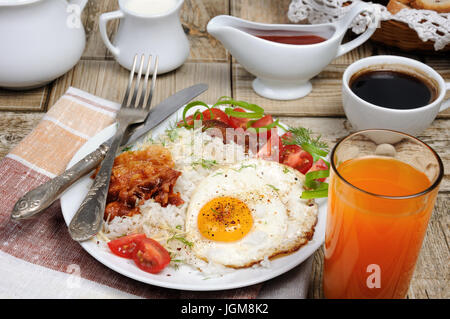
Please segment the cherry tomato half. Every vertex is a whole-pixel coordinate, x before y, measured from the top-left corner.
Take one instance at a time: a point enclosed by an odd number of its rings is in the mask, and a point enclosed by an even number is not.
[[[154,274],[159,272],[163,269],[169,264],[171,259],[169,254],[167,250],[156,241],[150,238],[143,238],[138,244],[134,252],[133,259],[138,267],[142,270]]]
[[[293,133],[291,132],[288,132],[284,133],[281,137],[281,138],[284,143],[287,142],[292,142],[294,138],[293,137]]]
[[[206,110],[202,112],[203,118],[204,121],[212,119],[211,116],[211,112],[213,116],[213,119],[218,120],[228,125],[231,125],[230,120],[227,114],[223,111],[217,108],[212,108],[210,109],[206,109]],[[194,124],[193,115],[186,117],[186,121],[188,125],[192,125]],[[178,126],[182,126],[186,123],[182,120],[177,123]],[[198,115],[197,114],[196,119],[196,120],[200,120],[202,116]]]
[[[118,256],[131,259],[133,255],[134,250],[139,242],[143,239],[146,238],[145,234],[130,234],[132,235],[125,236],[108,242],[108,246],[113,253]]]
[[[325,170],[329,169],[328,165],[321,159],[320,159],[316,161],[309,170],[308,172],[316,171]],[[325,178],[320,178],[316,180],[318,181],[323,182],[327,179]]]
[[[281,158],[282,148],[282,143],[281,139],[278,135],[277,130],[277,128],[272,128],[268,134],[267,142],[261,147],[259,149],[257,155],[258,158],[280,162]]]
[[[236,128],[241,128],[244,130],[248,129],[247,128],[247,122],[248,122],[252,119],[248,118],[242,118],[230,116],[229,121],[230,119],[230,124],[233,128],[238,129]],[[246,113],[246,112],[244,109],[240,108],[234,108],[234,111]]]
[[[250,127],[255,128],[259,128],[267,126],[273,123],[273,119],[271,115],[266,115],[252,123]],[[260,130],[259,135],[266,134],[268,140],[270,137],[270,135],[272,130],[271,129],[267,129],[265,130]]]
[[[285,145],[282,150],[281,158],[281,162],[284,164],[294,168],[301,172],[302,174],[306,174],[313,164],[313,158],[310,153],[303,150],[300,146],[296,145]]]

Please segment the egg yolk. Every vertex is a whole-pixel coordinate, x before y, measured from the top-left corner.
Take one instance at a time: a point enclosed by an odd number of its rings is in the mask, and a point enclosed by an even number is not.
[[[253,224],[253,219],[250,210],[245,203],[238,199],[231,197],[219,197],[211,200],[202,207],[198,216],[198,227],[201,234],[205,237],[212,240],[227,242],[236,241],[244,237],[250,230]]]

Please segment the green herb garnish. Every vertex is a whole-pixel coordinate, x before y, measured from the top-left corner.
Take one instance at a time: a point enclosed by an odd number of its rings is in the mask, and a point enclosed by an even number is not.
[[[303,199],[310,199],[327,197],[328,195],[328,183],[320,183],[320,184],[316,189],[312,190],[303,191],[301,197]]]
[[[243,163],[239,169],[233,169],[234,171],[239,172],[246,168],[252,168],[256,169],[256,164],[251,164],[245,165]]]
[[[122,152],[126,152],[131,151],[132,147],[133,146],[128,146],[124,148],[123,147]]]
[[[170,238],[167,240],[167,243],[172,240],[177,240],[190,247],[194,246],[193,245],[193,243],[188,241],[189,240],[186,240],[183,236],[175,234],[176,235],[174,235]]]
[[[179,136],[177,128],[173,128],[171,129],[170,129],[166,131],[166,135],[167,135],[171,142],[174,142]]]
[[[283,138],[283,144],[288,145],[298,145],[302,147],[306,151],[310,153],[313,157],[314,161],[316,161],[321,158],[327,155],[329,151],[328,146],[325,142],[321,141],[321,135],[315,138],[311,138],[312,130],[301,127],[297,128],[291,128],[286,131],[292,133],[292,137],[287,138]]]
[[[193,162],[192,163],[191,165],[193,166],[197,166],[200,165],[204,168],[209,169],[213,167],[213,166],[218,164],[216,160],[209,160],[201,159],[201,160]]]
[[[317,189],[324,182],[316,181],[316,180],[321,178],[325,178],[329,177],[329,170],[319,170],[321,171],[316,171],[308,172],[305,176],[305,186],[308,188],[313,189]]]
[[[265,184],[270,187],[276,191],[278,192],[280,190],[278,188],[270,184]]]
[[[193,128],[193,125],[188,123],[186,117],[187,111],[196,106],[202,106],[210,110],[211,119],[213,119],[214,115],[209,105],[201,101],[193,101],[186,105],[186,107],[184,108],[182,116],[184,124],[183,126],[187,128]],[[193,118],[195,120],[203,120],[203,114],[198,110],[194,113]]]

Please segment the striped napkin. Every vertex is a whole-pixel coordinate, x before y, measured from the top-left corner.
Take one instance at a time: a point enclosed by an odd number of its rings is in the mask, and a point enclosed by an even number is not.
[[[233,290],[210,292],[192,292],[167,289],[140,283],[114,272],[97,261],[85,252],[78,243],[71,240],[61,213],[59,200],[37,218],[18,222],[10,220],[10,213],[15,203],[23,194],[64,171],[69,161],[81,146],[90,138],[113,122],[120,105],[114,102],[108,101],[71,87],[47,113],[37,127],[14,148],[0,163],[0,268],[2,272],[0,279],[0,297],[33,298],[130,298],[134,297],[157,298],[255,298],[263,291],[262,284]],[[305,283],[299,283],[295,291]],[[283,295],[278,297],[296,297]],[[301,294],[307,291],[303,288]]]

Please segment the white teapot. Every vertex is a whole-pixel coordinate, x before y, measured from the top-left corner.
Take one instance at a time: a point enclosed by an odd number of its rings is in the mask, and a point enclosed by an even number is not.
[[[0,0],[0,86],[12,89],[24,89],[42,86],[70,70],[79,60],[84,50],[86,41],[84,28],[80,20],[80,15],[88,0]]]

